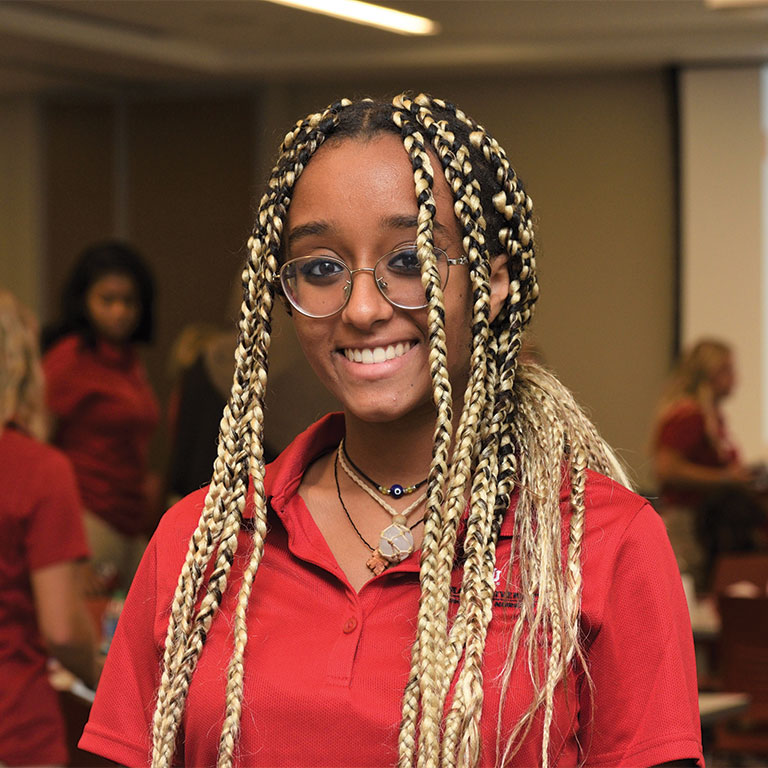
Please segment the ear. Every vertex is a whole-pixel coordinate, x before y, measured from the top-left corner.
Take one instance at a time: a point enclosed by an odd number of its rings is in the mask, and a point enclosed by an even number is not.
[[[507,267],[508,261],[508,255],[504,253],[491,257],[490,286],[490,322],[494,321],[508,295],[510,279]]]

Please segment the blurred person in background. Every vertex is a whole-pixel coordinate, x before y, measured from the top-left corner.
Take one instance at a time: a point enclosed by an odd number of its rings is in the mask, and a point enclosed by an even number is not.
[[[88,247],[80,256],[63,290],[60,322],[46,333],[44,365],[48,406],[55,420],[53,442],[71,458],[86,511],[85,522],[95,572],[103,582],[119,589],[127,589],[156,522],[156,483],[148,468],[148,454],[151,438],[159,420],[158,404],[136,346],[152,339],[154,288],[152,275],[140,255],[130,245],[117,241],[105,241]]]
[[[169,366],[172,385],[167,412],[170,448],[166,479],[166,502],[168,506],[210,482],[217,451],[220,421],[229,396],[234,372],[234,354],[237,344],[237,320],[242,299],[242,280],[239,272],[231,285],[222,323],[191,322],[183,327],[172,347]],[[266,447],[265,460],[270,461],[276,457],[276,452]]]
[[[744,464],[728,432],[722,405],[735,388],[736,378],[733,353],[729,345],[716,339],[702,339],[683,353],[672,374],[660,402],[653,437],[654,468],[660,491],[660,507],[681,571],[692,574],[698,589],[704,589],[715,558],[721,551],[748,551],[759,547],[759,528],[764,519],[764,514],[754,495],[755,473]]]
[[[68,760],[64,726],[57,695],[49,684],[46,662],[51,655],[91,687],[95,684],[95,645],[91,619],[82,596],[82,562],[88,553],[81,516],[82,511],[74,474],[68,459],[57,450],[44,444],[45,430],[43,382],[37,346],[37,326],[30,312],[23,308],[9,292],[0,289],[0,483],[3,489],[0,505],[0,743],[0,765],[64,765]]]
[[[216,456],[221,415],[226,404],[234,370],[233,356],[236,345],[236,330],[234,323],[230,329],[219,328],[212,324],[192,323],[184,327],[173,345],[170,357],[170,375],[173,383],[168,408],[168,425],[171,445],[166,483],[166,501],[169,505],[210,482],[214,460]]]

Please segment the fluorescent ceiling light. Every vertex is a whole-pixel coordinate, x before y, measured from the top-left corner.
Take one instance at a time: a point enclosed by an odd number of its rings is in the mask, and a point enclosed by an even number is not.
[[[270,2],[301,9],[387,30],[395,33],[411,35],[427,35],[436,34],[439,30],[439,24],[428,18],[398,11],[393,9],[359,0],[267,0]]]
[[[768,5],[768,0],[704,0],[706,6],[715,10],[729,10],[738,9],[763,8]]]

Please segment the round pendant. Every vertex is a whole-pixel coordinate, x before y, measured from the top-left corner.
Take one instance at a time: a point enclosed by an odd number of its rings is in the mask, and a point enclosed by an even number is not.
[[[389,489],[389,493],[395,498],[400,498],[405,494],[405,490],[403,486],[399,484],[393,484]]]
[[[394,522],[381,532],[378,549],[381,555],[388,561],[394,563],[399,563],[408,557],[414,551],[414,541],[412,533],[408,527],[399,523]]]

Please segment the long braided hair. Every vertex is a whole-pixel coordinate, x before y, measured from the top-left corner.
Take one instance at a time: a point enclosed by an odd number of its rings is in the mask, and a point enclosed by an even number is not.
[[[243,278],[244,292],[232,394],[223,416],[213,478],[197,528],[192,535],[171,608],[153,726],[153,766],[166,768],[171,765],[191,677],[228,583],[250,477],[253,482],[254,521],[249,559],[239,590],[233,623],[233,651],[227,676],[225,718],[220,738],[218,766],[233,765],[240,726],[249,597],[264,549],[266,526],[262,424],[270,330],[283,232],[294,185],[322,143],[392,132],[400,136],[413,169],[415,193],[419,208],[416,238],[427,305],[430,363],[436,418],[420,570],[421,595],[409,677],[403,696],[398,766],[476,766],[483,747],[479,727],[484,695],[482,664],[486,634],[492,611],[496,540],[514,488],[518,490],[512,554],[518,561],[524,602],[511,638],[501,684],[505,696],[515,658],[526,653],[536,695],[510,734],[499,731],[495,762],[507,764],[533,726],[534,716],[543,711],[542,765],[547,766],[555,690],[573,664],[584,664],[578,635],[581,582],[580,548],[584,527],[584,488],[587,468],[593,468],[628,484],[621,466],[563,386],[542,368],[518,364],[521,338],[538,295],[530,199],[497,142],[482,127],[449,102],[423,95],[399,95],[391,103],[341,100],[297,123],[284,139],[260,206]],[[433,252],[434,178],[441,171],[450,187],[468,261],[473,300],[471,369],[455,434],[446,354],[443,298]],[[490,259],[505,256],[509,272],[509,294],[495,320],[490,322]],[[459,605],[453,622],[448,619],[451,572],[457,553],[464,560]],[[570,480],[571,521],[565,533],[558,498],[565,468]],[[457,535],[468,495],[470,502],[461,552],[457,552]],[[537,663],[543,647],[544,669]]]

